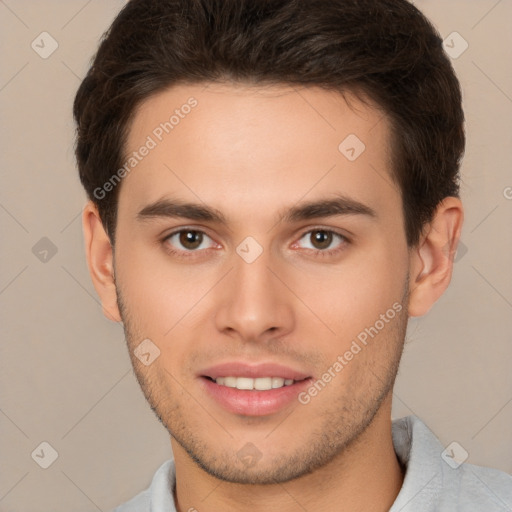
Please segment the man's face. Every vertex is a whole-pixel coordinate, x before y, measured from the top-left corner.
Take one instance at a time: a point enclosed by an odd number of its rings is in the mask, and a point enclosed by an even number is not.
[[[389,124],[381,112],[351,98],[350,108],[340,94],[319,89],[263,88],[211,84],[173,88],[147,100],[136,112],[127,143],[127,155],[149,142],[152,147],[123,180],[119,201],[114,264],[119,303],[134,369],[149,403],[178,444],[209,473],[222,479],[244,483],[265,483],[290,480],[329,462],[369,426],[382,406],[390,407],[390,394],[403,346],[407,317],[409,254],[406,244],[400,192],[391,180]],[[204,216],[175,217],[166,203],[193,203],[221,215],[225,222]],[[147,367],[133,353],[146,338],[159,348],[160,355]],[[300,209],[306,204],[343,199],[334,216],[331,209]],[[168,133],[159,128],[177,109],[179,120]],[[269,390],[240,390],[226,385],[263,387],[277,386]],[[192,108],[181,108],[192,95],[198,103]],[[282,386],[284,378],[295,378],[292,386]],[[246,377],[226,380],[215,382],[216,377]],[[285,216],[292,207],[297,214]]]

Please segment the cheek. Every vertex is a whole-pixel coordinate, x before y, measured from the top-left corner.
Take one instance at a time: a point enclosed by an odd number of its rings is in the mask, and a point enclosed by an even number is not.
[[[358,333],[371,326],[396,303],[404,307],[402,303],[405,287],[407,268],[407,251],[396,251],[384,243],[375,245],[371,250],[354,252],[351,256],[336,266],[331,267],[325,266],[295,275],[293,281],[297,284],[293,288],[316,315],[332,331],[326,348],[332,351],[344,348]]]
[[[124,304],[131,319],[135,321],[144,331],[149,330],[154,332],[144,332],[148,337],[161,335],[165,324],[169,322],[166,318],[173,307],[173,298],[172,287],[167,285],[169,278],[160,266],[158,259],[148,251],[136,244],[123,243],[123,237],[119,235],[116,251],[116,280],[122,292]]]
[[[357,397],[370,392],[377,393],[388,380],[400,355],[406,322],[406,306],[403,302],[406,282],[404,265],[397,260],[391,265],[392,258],[385,257],[363,262],[343,272],[335,273],[323,288],[308,296],[313,310],[320,312],[323,321],[336,333],[328,336],[318,336],[315,349],[322,354],[325,364],[323,376],[330,381],[333,374],[331,392],[340,397]],[[325,400],[330,400],[331,393],[324,393]]]
[[[193,313],[196,307],[212,286],[215,281],[212,271],[205,268],[200,270],[192,265],[177,265],[170,262],[164,251],[141,243],[138,247],[136,243],[125,251],[120,250],[119,255],[116,259],[116,276],[123,293],[123,297],[127,310],[131,317],[144,332],[146,337],[164,340],[172,336],[181,323]]]

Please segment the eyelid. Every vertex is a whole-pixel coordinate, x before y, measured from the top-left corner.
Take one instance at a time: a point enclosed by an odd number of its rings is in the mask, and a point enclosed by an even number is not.
[[[323,231],[335,234],[351,242],[352,235],[348,232],[346,230],[342,230],[338,228],[328,226],[318,225],[317,226],[309,227],[303,231],[299,238],[302,238],[306,234],[316,231]]]
[[[185,226],[181,226],[178,228],[176,228],[162,237],[160,243],[169,245],[167,243],[171,237],[180,233],[190,231],[198,232],[207,237],[216,245],[219,245],[206,231],[204,227]],[[173,249],[166,249],[169,251],[176,254],[191,254],[203,252],[208,249],[195,250],[179,249],[171,248]],[[212,247],[207,248],[211,249]]]
[[[345,245],[352,243],[351,237],[340,231],[336,229],[330,227],[320,226],[310,227],[301,233],[296,242],[292,244],[293,248],[297,246],[299,241],[307,235],[313,232],[318,231],[322,231],[327,233],[331,233],[341,238],[341,246],[333,249],[311,249],[307,248],[308,251],[313,251],[317,254],[329,255],[334,254],[343,249]]]

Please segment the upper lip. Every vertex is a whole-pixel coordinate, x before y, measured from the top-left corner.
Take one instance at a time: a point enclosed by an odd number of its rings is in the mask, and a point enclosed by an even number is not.
[[[215,379],[219,377],[226,377],[230,376],[255,378],[264,377],[280,377],[285,379],[302,380],[311,376],[298,370],[279,364],[269,362],[267,363],[250,364],[240,361],[233,361],[220,364],[207,368],[200,372],[200,375]]]

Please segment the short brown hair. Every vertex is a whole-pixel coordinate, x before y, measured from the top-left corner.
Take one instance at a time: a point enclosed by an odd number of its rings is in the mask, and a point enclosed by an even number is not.
[[[230,81],[267,85],[284,84],[321,87],[332,90],[362,93],[383,109],[391,123],[393,140],[393,178],[401,189],[407,241],[410,246],[418,243],[424,225],[431,220],[436,207],[446,196],[459,196],[458,172],[465,142],[460,86],[437,31],[418,9],[404,0],[130,0],[105,33],[91,67],[79,88],[74,103],[74,115],[77,125],[76,152],[80,179],[89,196],[97,205],[102,222],[114,244],[119,185],[99,200],[94,191],[107,182],[122,165],[124,148],[131,119],[137,106],[151,95],[177,84]]]

